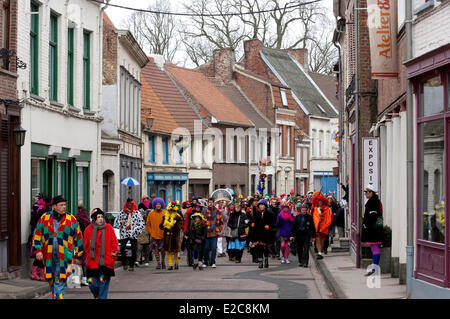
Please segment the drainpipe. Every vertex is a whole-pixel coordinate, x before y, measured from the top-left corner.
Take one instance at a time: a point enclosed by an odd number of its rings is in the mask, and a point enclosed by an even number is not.
[[[360,61],[359,56],[359,14],[358,10],[360,10],[359,5],[359,1],[355,0],[354,7],[354,26],[355,34],[354,38],[355,46],[355,89],[354,93],[355,95],[355,119],[356,137],[355,150],[356,154],[355,158],[356,158],[354,165],[355,165],[355,179],[356,183],[355,187],[356,191],[356,235],[356,267],[360,269],[360,201],[361,197],[360,184],[360,145],[359,122],[359,72]]]
[[[279,142],[279,136],[280,135],[276,134],[276,140],[274,144],[275,146],[274,156],[275,160],[275,170],[274,174],[275,182],[275,194],[278,195],[277,179],[278,175],[277,173],[278,165],[278,157],[276,154],[278,153],[279,147],[277,149],[277,142]],[[275,128],[277,133],[278,133],[277,122],[277,109],[276,105],[274,105],[275,121]],[[256,151],[256,148],[255,149]]]
[[[414,210],[413,205],[414,197],[413,190],[414,192],[413,157],[413,99],[412,95],[411,82],[407,79],[406,92],[406,101],[407,105],[406,109],[407,123],[407,204],[407,244],[406,248],[407,260],[406,278],[407,290],[407,298],[411,298],[412,287],[411,287],[413,275],[414,263],[414,241],[413,237],[414,231]],[[412,0],[406,0],[405,7],[405,24],[406,46],[406,61],[410,60],[412,56]]]

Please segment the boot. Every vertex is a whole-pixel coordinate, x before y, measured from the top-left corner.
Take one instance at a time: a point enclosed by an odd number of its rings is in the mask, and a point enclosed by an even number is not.
[[[264,263],[264,268],[269,268],[269,262],[268,257],[266,257]]]
[[[161,269],[166,269],[166,266],[164,260],[161,264]]]
[[[259,268],[263,268],[263,261],[261,260],[259,260]]]
[[[179,268],[178,264],[175,264],[174,269],[176,270],[180,269]]]

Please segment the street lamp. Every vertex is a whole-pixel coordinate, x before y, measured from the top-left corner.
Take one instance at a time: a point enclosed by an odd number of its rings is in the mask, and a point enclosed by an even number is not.
[[[154,121],[154,118],[148,118],[146,119],[148,128],[151,129]]]
[[[16,146],[21,147],[24,145],[25,139],[26,130],[22,128],[20,124],[18,124],[20,125],[13,130],[13,135]]]

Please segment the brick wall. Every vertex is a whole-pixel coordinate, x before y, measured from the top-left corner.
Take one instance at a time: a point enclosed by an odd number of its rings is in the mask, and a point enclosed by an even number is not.
[[[16,60],[17,56],[13,56],[10,60],[9,67],[5,72],[1,72],[4,69],[0,69],[0,94],[0,98],[9,99],[17,99],[17,79],[15,75],[17,72],[16,64]],[[10,15],[9,38],[9,50],[17,52],[17,9],[18,7],[17,0],[10,0]],[[0,9],[0,22],[2,17],[2,12]],[[0,31],[0,41],[2,35]]]
[[[118,53],[118,35],[114,30],[114,26],[111,22],[109,18],[104,13],[103,18],[103,75],[103,79],[102,81],[103,85],[112,85],[117,83]]]

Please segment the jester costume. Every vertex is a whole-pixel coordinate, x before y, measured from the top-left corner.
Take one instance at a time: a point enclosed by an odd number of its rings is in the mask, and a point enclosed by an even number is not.
[[[71,213],[60,214],[52,210],[42,215],[37,224],[33,237],[33,247],[37,253],[42,252],[43,258],[45,277],[48,282],[53,293],[52,299],[63,299],[65,294],[65,283],[67,279],[68,266],[71,265],[74,258],[82,262],[84,253],[83,238],[79,225],[75,217]]]

